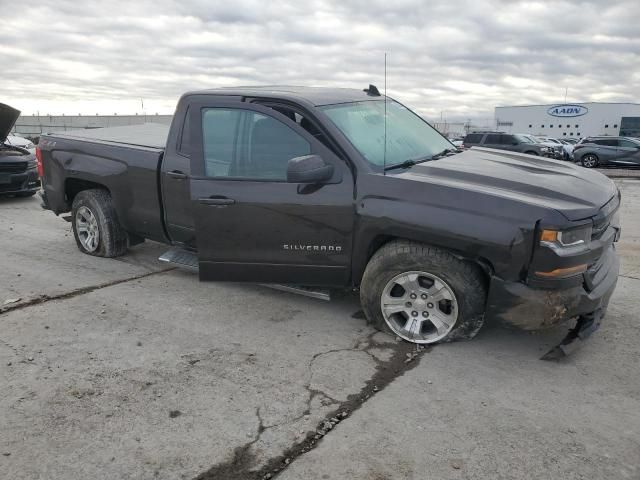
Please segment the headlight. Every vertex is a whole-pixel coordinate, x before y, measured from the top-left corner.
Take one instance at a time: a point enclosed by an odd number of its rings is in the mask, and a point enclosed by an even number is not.
[[[556,230],[546,229],[542,230],[540,243],[542,245],[554,248],[570,248],[585,245],[590,241],[592,232],[592,225],[587,225],[578,228],[563,230]]]
[[[549,148],[547,147],[541,147],[541,151],[544,152],[548,152],[549,150]]]
[[[29,149],[35,148],[35,145],[33,143],[29,143],[25,145],[24,148]]]

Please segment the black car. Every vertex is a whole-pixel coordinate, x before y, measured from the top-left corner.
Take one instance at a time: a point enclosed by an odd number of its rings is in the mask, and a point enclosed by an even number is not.
[[[512,151],[539,156],[552,156],[553,150],[548,147],[541,145],[524,135],[516,134],[509,134],[501,132],[477,132],[467,134],[463,141],[464,148],[469,148],[474,146],[478,146],[495,149]]]
[[[593,168],[602,165],[614,165],[629,166],[640,165],[640,140],[632,137],[622,137],[603,136],[599,137],[586,137],[573,147],[574,160],[581,163],[585,168]]]
[[[40,189],[40,181],[37,169],[37,161],[35,156],[26,149],[6,143],[7,137],[21,112],[5,104],[0,104],[0,196],[8,195],[25,197],[34,195]]]
[[[151,124],[42,135],[38,148],[43,167],[43,204],[57,214],[69,212],[78,248],[85,254],[108,257],[125,254],[129,246],[149,238],[172,246],[162,260],[198,271],[202,281],[238,281],[358,289],[365,314],[371,323],[413,343],[430,343],[472,338],[486,319],[497,318],[526,329],[539,329],[579,319],[571,338],[582,338],[598,326],[617,282],[618,261],[613,243],[618,240],[620,193],[611,179],[569,163],[483,147],[460,151],[416,113],[372,88],[363,90],[298,87],[243,87],[189,92],[180,99],[171,127]],[[541,147],[522,141],[534,153]]]

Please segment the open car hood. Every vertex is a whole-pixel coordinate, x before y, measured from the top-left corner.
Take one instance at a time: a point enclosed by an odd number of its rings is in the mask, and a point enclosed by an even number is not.
[[[5,142],[20,114],[20,111],[13,108],[5,104],[0,103],[0,142]]]

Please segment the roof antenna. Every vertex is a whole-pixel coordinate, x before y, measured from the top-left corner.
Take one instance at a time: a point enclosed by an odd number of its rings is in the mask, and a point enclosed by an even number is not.
[[[384,136],[383,159],[383,175],[386,176],[386,163],[387,141],[387,54],[385,51],[384,56]]]

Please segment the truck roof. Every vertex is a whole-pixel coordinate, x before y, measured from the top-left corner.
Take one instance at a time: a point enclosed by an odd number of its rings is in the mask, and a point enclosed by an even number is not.
[[[200,94],[240,96],[263,97],[273,98],[293,101],[298,102],[303,101],[318,106],[353,102],[360,101],[368,101],[385,99],[383,95],[377,96],[369,95],[363,89],[320,87],[290,86],[247,86],[245,87],[226,87],[189,92],[185,95],[196,95]]]

